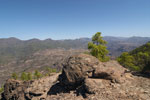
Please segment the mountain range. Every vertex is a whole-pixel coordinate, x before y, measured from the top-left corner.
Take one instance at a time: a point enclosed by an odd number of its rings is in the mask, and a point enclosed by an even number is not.
[[[24,59],[36,52],[39,51],[49,49],[67,49],[65,50],[72,49],[87,49],[87,46],[88,42],[92,39],[88,38],[82,38],[71,40],[72,39],[61,40],[57,40],[47,39],[43,40],[35,39],[26,40],[22,40],[12,37],[10,38],[0,39],[0,65],[6,64],[7,63],[15,59]],[[150,37],[128,37],[130,38],[124,37],[119,37],[105,36],[104,39],[105,40],[108,42],[107,47],[110,52],[109,56],[110,55],[114,57],[118,56],[123,52],[132,50],[141,45],[149,41],[150,41]]]

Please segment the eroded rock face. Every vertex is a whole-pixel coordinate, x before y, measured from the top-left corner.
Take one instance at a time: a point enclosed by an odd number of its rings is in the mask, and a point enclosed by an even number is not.
[[[2,97],[4,100],[25,100],[25,91],[28,85],[27,84],[29,83],[24,83],[21,81],[17,80],[9,79],[6,83],[4,87],[4,89],[5,89],[3,94]]]
[[[61,84],[66,85],[71,85],[73,86],[78,85],[82,83],[86,77],[92,77],[92,74],[96,67],[98,67],[98,66],[100,62],[94,57],[89,55],[83,54],[79,54],[81,55],[76,55],[71,57],[67,59],[66,60],[63,64],[62,74],[59,76],[59,80]]]
[[[4,91],[2,95],[2,100],[41,100],[46,99],[47,95],[48,92],[50,87],[55,83],[52,82],[55,82],[59,74],[56,74],[48,77],[44,77],[40,79],[36,80],[29,81],[25,81],[25,82],[17,80],[11,79],[7,80],[4,87]]]

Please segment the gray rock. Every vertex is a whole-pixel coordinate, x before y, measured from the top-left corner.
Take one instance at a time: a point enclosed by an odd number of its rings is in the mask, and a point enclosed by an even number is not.
[[[92,56],[85,54],[78,54],[80,55],[76,55],[71,57],[67,59],[66,60],[63,64],[62,74],[59,76],[59,80],[61,84],[65,85],[69,85],[75,87],[82,84],[85,78],[88,77],[92,77],[92,74],[96,67],[98,67],[99,63],[100,63],[99,60]]]

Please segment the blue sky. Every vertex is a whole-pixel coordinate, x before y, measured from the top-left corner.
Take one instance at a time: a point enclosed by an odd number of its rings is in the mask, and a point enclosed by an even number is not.
[[[28,39],[35,38],[44,39],[48,38],[57,39],[71,39],[83,37],[91,37],[94,33],[98,32],[102,32],[102,36],[120,36],[124,37],[135,36],[139,36],[150,37],[150,0],[0,0],[0,38],[15,37],[22,39]]]

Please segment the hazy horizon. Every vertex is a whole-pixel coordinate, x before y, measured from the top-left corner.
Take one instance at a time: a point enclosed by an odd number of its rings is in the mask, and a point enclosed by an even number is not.
[[[90,39],[92,37],[84,37],[74,38],[70,38],[58,39],[54,39],[50,37],[48,37],[44,39],[37,38],[35,37],[27,39],[23,39],[16,37],[9,37],[1,38],[0,36],[0,39],[6,39],[15,38],[21,40],[26,40],[24,41],[29,40],[35,39],[42,40],[50,39],[55,40],[71,40],[80,39],[89,38]],[[130,38],[135,37],[146,38],[150,38],[150,37],[138,36],[132,36],[128,37],[124,36],[120,37],[122,36],[102,36],[105,37],[112,37],[116,38],[114,37],[119,38]]]

